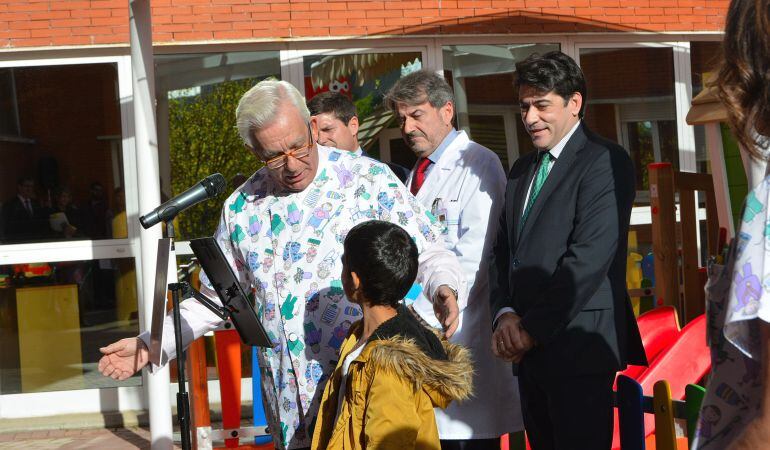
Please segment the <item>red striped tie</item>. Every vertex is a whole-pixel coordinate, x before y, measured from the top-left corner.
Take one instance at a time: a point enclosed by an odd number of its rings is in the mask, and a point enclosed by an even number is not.
[[[425,179],[426,175],[426,171],[428,167],[432,162],[429,158],[421,158],[418,162],[414,178],[412,180],[411,188],[411,192],[414,196],[418,193]]]

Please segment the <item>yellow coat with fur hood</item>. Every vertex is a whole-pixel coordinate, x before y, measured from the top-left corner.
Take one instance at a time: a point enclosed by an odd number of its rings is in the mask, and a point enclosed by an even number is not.
[[[422,327],[405,308],[400,307],[397,316],[381,324],[366,344],[364,350],[350,365],[345,393],[339,393],[343,361],[356,345],[363,328],[361,321],[354,323],[340,350],[340,359],[324,391],[312,441],[312,450],[361,450],[366,449],[389,450],[441,450],[433,407],[446,408],[452,400],[463,400],[471,395],[473,369],[468,351],[462,347],[439,339],[433,332]],[[338,395],[345,395],[338,418],[337,416]]]

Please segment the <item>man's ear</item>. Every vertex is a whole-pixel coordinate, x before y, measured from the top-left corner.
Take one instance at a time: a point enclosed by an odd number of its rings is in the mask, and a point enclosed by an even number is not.
[[[317,116],[311,116],[310,119],[310,125],[312,138],[314,142],[317,142],[318,138],[318,127]]]
[[[579,116],[580,111],[583,104],[583,98],[581,92],[574,92],[568,103],[569,109],[571,114],[576,117]]]
[[[452,101],[448,101],[445,105],[441,107],[439,112],[444,123],[451,125],[454,115],[454,106]]]
[[[351,133],[352,134],[357,136],[357,135],[359,128],[359,121],[357,116],[353,116],[348,123],[347,127],[348,127]]]

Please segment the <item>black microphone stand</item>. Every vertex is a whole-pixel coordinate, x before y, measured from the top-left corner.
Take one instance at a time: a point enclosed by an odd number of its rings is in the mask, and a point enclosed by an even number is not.
[[[167,288],[172,291],[173,319],[177,357],[176,356],[178,374],[177,413],[180,430],[182,450],[191,450],[191,436],[189,406],[189,396],[186,389],[185,362],[185,351],[182,341],[180,306],[180,297],[182,287],[182,283],[170,283]],[[171,253],[175,258],[174,231],[173,218],[165,223],[168,237],[171,241]]]
[[[224,321],[230,318],[230,309],[219,306],[195,289],[187,281],[168,283],[168,288],[172,293],[173,319],[177,357],[176,357],[178,376],[177,411],[181,440],[182,450],[191,450],[191,437],[190,416],[189,395],[186,389],[186,378],[185,373],[186,351],[182,343],[180,305],[181,299],[193,297]],[[174,228],[173,218],[166,223],[167,236],[171,241],[171,251],[174,252]]]

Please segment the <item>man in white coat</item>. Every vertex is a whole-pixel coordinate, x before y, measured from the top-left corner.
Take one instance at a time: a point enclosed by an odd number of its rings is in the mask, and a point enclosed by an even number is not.
[[[436,414],[442,450],[499,449],[499,438],[502,434],[523,430],[517,383],[509,365],[494,357],[488,344],[492,334],[489,302],[487,261],[493,246],[505,191],[506,177],[499,158],[490,150],[470,140],[466,133],[453,128],[454,103],[451,88],[441,76],[428,71],[418,71],[399,80],[385,97],[386,106],[396,114],[404,140],[417,156],[418,160],[406,184],[422,205],[429,209],[441,221],[446,245],[458,256],[468,283],[469,294],[467,306],[461,310],[459,328],[450,341],[470,348],[475,363],[474,398],[462,403],[453,403],[445,410],[436,410]],[[424,318],[430,303],[418,300],[412,306]]]

